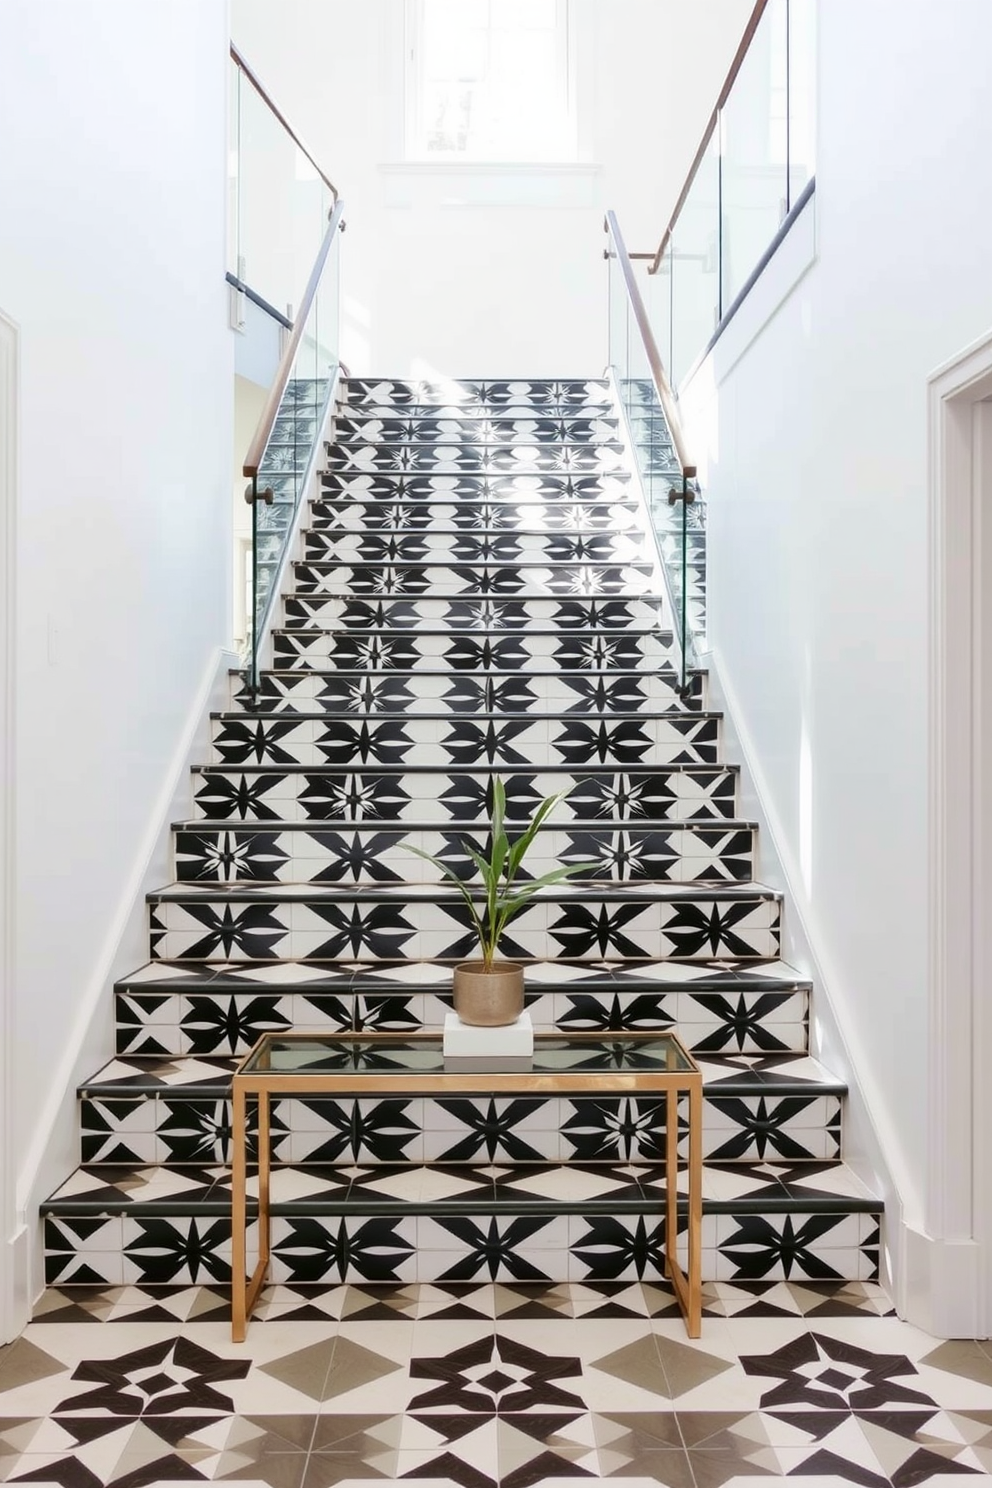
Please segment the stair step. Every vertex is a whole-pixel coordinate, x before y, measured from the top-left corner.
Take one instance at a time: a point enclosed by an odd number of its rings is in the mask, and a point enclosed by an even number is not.
[[[447,379],[437,381],[371,377],[344,379],[339,391],[339,402],[350,408],[357,404],[374,403],[395,408],[423,404],[427,406],[474,403],[490,407],[524,402],[541,406],[558,403],[570,406],[591,404],[610,409],[614,407],[609,385],[605,379]]]
[[[544,444],[530,443],[475,445],[454,443],[418,444],[334,444],[326,446],[324,467],[329,473],[362,474],[381,472],[404,474],[450,475],[467,474],[488,475],[543,474],[595,475],[616,473],[626,469],[628,457],[625,446],[618,441],[597,443]]]
[[[545,564],[591,562],[612,564],[646,560],[654,562],[654,545],[643,531],[623,534],[542,533],[529,535],[517,533],[479,531],[446,533],[431,529],[384,534],[351,532],[338,534],[317,530],[306,530],[303,535],[304,562],[392,563],[402,562],[468,563],[534,561]]]
[[[470,671],[466,669],[354,670],[300,666],[261,673],[257,704],[264,707],[268,699],[309,712],[314,706],[324,712],[356,717],[398,712],[408,719],[430,714],[453,715],[490,713],[508,720],[524,714],[597,715],[686,712],[675,672],[670,667],[663,673],[645,668],[627,673],[616,669],[596,673],[575,669],[552,670]],[[243,683],[235,701],[245,695]]]
[[[477,941],[458,891],[409,883],[357,887],[328,883],[317,889],[306,885],[238,886],[179,884],[149,895],[152,956],[156,959],[224,961],[289,958],[297,961],[406,959],[460,961],[473,954]],[[609,955],[655,960],[669,956],[710,961],[730,957],[774,958],[779,955],[781,895],[759,884],[708,885],[605,883],[593,881],[539,891],[515,919],[502,944],[506,956],[544,960],[559,954],[578,960],[600,960]]]
[[[465,564],[396,562],[363,564],[294,561],[291,565],[291,593],[386,597],[430,594],[436,597],[469,595],[475,598],[490,595],[525,598],[583,595],[595,596],[655,594],[659,585],[654,562],[631,561],[621,564],[587,562],[567,564],[563,563]]]
[[[580,1280],[660,1277],[663,1273],[664,1166],[655,1164],[553,1163],[537,1165],[357,1166],[346,1168],[291,1165],[272,1170],[272,1281]],[[149,1167],[79,1167],[43,1207],[48,1284],[229,1281],[230,1235],[229,1170],[219,1166]],[[842,1163],[705,1163],[703,1173],[703,1279],[804,1276],[872,1281],[878,1274],[879,1203]]]
[[[264,1032],[289,1030],[410,1032],[425,1027],[440,1027],[451,1006],[451,966],[406,961],[363,966],[352,963],[246,962],[238,964],[152,961],[115,985],[117,1052],[153,1055],[246,1054]],[[720,962],[586,963],[557,960],[527,965],[525,1003],[536,1028],[594,1032],[674,1029],[693,1052],[775,1056],[788,1053],[804,1054],[808,1046],[809,982],[781,962],[728,960]]]
[[[558,765],[660,766],[670,764],[717,764],[720,750],[720,715],[697,712],[594,714],[530,713],[513,717],[483,712],[464,717],[440,713],[408,717],[401,713],[370,714],[362,718],[327,717],[314,702],[303,708],[295,690],[286,695],[271,686],[255,700],[244,694],[233,700],[233,712],[215,716],[214,751],[223,762],[237,762],[247,756],[260,762],[342,765],[354,768],[372,765],[473,765],[480,763],[529,769]]]
[[[511,404],[484,412],[463,413],[456,405],[437,407],[429,414],[398,415],[394,412],[364,410],[360,413],[336,413],[333,426],[333,445],[382,443],[388,445],[411,444],[464,444],[484,446],[544,444],[580,444],[617,443],[620,425],[617,417],[601,410],[588,414],[563,415],[550,409],[542,411],[525,404]],[[643,425],[641,433],[650,431],[651,425]]]
[[[441,884],[441,871],[415,854],[414,849],[447,862],[466,883],[482,884],[469,852],[484,853],[488,834],[486,823],[453,823],[442,828],[412,823],[396,828],[378,823],[313,823],[278,819],[262,822],[232,818],[238,825],[207,820],[173,826],[178,881],[186,883],[316,885]],[[645,824],[641,822],[576,822],[568,827],[542,824],[527,855],[526,878],[538,878],[568,864],[589,866],[568,881],[578,885],[589,883],[679,884],[746,883],[753,879],[756,825],[731,821],[718,824]],[[244,791],[232,802],[215,802],[216,809],[266,812],[264,804],[248,802]],[[285,801],[287,811],[297,803]]]
[[[252,764],[236,767],[197,766],[192,772],[195,815],[204,819],[227,820],[235,810],[241,819],[249,811],[257,819],[352,822],[386,825],[409,821],[448,826],[457,821],[488,822],[494,781],[501,772],[485,766],[466,771],[446,772],[420,767],[364,774],[295,764],[277,769]],[[649,772],[618,773],[603,769],[577,772],[560,767],[542,772],[514,772],[505,783],[507,823],[525,822],[543,799],[567,790],[569,794],[556,807],[554,820],[558,825],[572,821],[706,822],[735,820],[738,774],[736,767],[682,765]]]
[[[579,670],[546,671],[474,672],[453,668],[443,671],[400,670],[374,671],[320,670],[303,666],[260,674],[258,694],[249,693],[242,680],[231,702],[259,710],[270,708],[367,718],[383,714],[399,715],[410,724],[421,716],[493,715],[508,724],[524,716],[601,718],[609,721],[620,715],[657,715],[669,712],[692,719],[704,716],[697,706],[686,708],[674,670],[664,674],[646,669],[624,673],[617,669],[596,673]],[[697,676],[694,682],[697,703],[701,683]]]
[[[602,631],[620,635],[651,633],[672,635],[668,600],[656,593],[635,597],[568,596],[532,598],[492,595],[482,598],[469,595],[456,598],[425,595],[414,597],[329,597],[289,595],[284,599],[285,628],[289,629],[328,630],[335,633],[381,629],[393,631],[411,629],[495,632],[536,630],[561,633]]]
[[[352,501],[448,501],[469,507],[494,504],[499,506],[532,503],[556,505],[569,514],[605,502],[633,500],[635,491],[630,470],[619,469],[608,472],[523,472],[477,471],[469,473],[413,472],[375,470],[363,472],[325,471],[320,476],[321,500],[346,505]]]
[[[571,504],[540,502],[462,502],[403,499],[358,500],[347,501],[312,501],[308,516],[310,531],[368,532],[430,530],[441,533],[479,532],[490,535],[514,533],[524,536],[558,533],[644,533],[643,510],[634,502]]]
[[[581,1095],[566,1096],[401,1096],[279,1098],[272,1101],[272,1158],[275,1163],[406,1163],[665,1162],[666,1119],[665,1096]],[[79,1087],[84,1165],[222,1163],[231,1161],[232,1110],[229,1093],[236,1059],[216,1058],[204,1060],[115,1059]],[[834,1161],[840,1157],[843,1085],[809,1057],[713,1059],[699,1061],[704,1074],[703,1155],[713,1161]],[[258,1128],[253,1114],[249,1118],[253,1140]]]
[[[387,629],[336,631],[278,629],[273,632],[274,670],[304,662],[323,669],[375,671],[396,670],[574,671],[673,671],[677,655],[670,632],[568,631],[532,629],[491,635],[477,630],[458,631],[418,627],[416,631]]]

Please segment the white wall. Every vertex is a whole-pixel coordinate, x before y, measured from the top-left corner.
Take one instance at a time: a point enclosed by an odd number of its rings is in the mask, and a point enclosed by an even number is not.
[[[450,375],[600,374],[607,358],[602,220],[606,207],[616,208],[631,248],[655,248],[751,8],[750,0],[639,0],[572,0],[579,58],[579,138],[589,168],[583,172],[399,171],[403,109],[403,0],[232,0],[232,29],[235,40],[337,185],[348,209],[348,231],[343,245],[344,359],[352,371],[400,375],[436,369]],[[474,204],[444,205],[452,197]]]
[[[0,0],[0,307],[20,325],[22,409],[18,508],[16,978],[15,1144],[19,1203],[34,1203],[79,1160],[72,1085],[111,1051],[109,975],[133,968],[148,952],[143,910],[127,917],[162,791],[167,791],[194,703],[229,632],[232,348],[224,280],[227,17],[224,0]]]
[[[815,208],[817,260],[762,329],[746,306],[683,396],[691,443],[700,452],[709,501],[711,634],[715,654],[766,789],[764,805],[777,824],[797,907],[804,915],[823,968],[837,1029],[846,1043],[899,1195],[889,1233],[898,1267],[899,1203],[907,1225],[921,1225],[926,1207],[927,1099],[927,522],[926,377],[931,370],[992,325],[992,200],[984,189],[992,145],[987,59],[992,51],[992,10],[986,0],[957,0],[949,7],[907,0],[895,20],[888,0],[832,0],[819,6],[819,136]],[[789,260],[785,249],[767,272],[766,296]]]

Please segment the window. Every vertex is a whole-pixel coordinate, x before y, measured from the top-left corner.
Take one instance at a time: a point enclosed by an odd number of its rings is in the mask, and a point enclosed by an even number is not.
[[[408,0],[406,156],[411,160],[508,162],[571,161],[577,158],[567,0]]]

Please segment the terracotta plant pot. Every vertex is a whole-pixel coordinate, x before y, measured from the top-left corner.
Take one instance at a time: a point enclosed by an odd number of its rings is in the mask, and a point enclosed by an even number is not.
[[[462,963],[455,967],[453,977],[454,1008],[463,1023],[479,1026],[499,1026],[513,1023],[524,1009],[524,972],[521,964],[504,961],[494,962],[492,969],[487,971],[482,960]]]

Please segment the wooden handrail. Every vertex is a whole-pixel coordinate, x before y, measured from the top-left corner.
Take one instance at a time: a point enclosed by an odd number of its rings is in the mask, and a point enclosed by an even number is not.
[[[328,227],[314,263],[289,339],[283,354],[243,466],[244,475],[250,477],[256,476],[288,381],[311,307],[319,286],[324,267],[334,236],[342,225],[343,203],[338,198],[330,215]]]
[[[337,188],[316,162],[314,157],[276,104],[256,73],[233,42],[230,42],[230,56],[266,105],[308,160],[330,191],[334,202],[339,198]]]
[[[615,256],[624,278],[628,299],[638,327],[650,370],[671,434],[683,475],[687,480],[696,477],[696,466],[689,459],[675,398],[656,343],[644,304],[615,214],[612,210],[607,212],[604,226],[612,241]]]
[[[726,103],[750,47],[756,31],[769,0],[756,0],[731,65],[711,114],[658,248],[655,253],[649,273],[656,274],[678,218],[689,194],[697,172],[717,125],[720,112]]]

